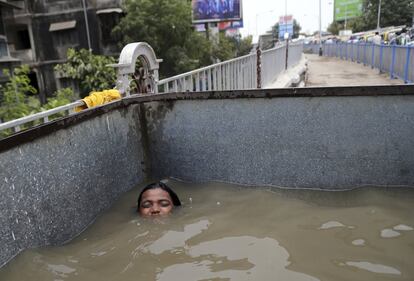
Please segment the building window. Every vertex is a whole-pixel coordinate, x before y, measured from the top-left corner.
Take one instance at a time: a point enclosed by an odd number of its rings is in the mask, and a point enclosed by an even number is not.
[[[53,41],[54,45],[58,52],[59,57],[63,58],[67,56],[66,55],[67,48],[74,47],[78,46],[78,34],[76,31],[76,20],[60,22],[50,24],[49,30],[52,34]]]
[[[35,72],[31,72],[28,75],[29,80],[30,78],[30,85],[34,87],[37,91],[38,94],[40,92],[39,87],[37,73]]]
[[[2,15],[2,9],[0,6],[0,35],[5,35],[5,31],[4,26]]]
[[[0,57],[8,57],[9,55],[8,46],[5,38],[1,37],[0,38]]]
[[[15,50],[22,50],[31,49],[31,46],[29,33],[27,29],[23,29],[25,30],[18,30],[16,34],[17,39],[15,42]]]
[[[54,45],[58,47],[69,46],[74,46],[78,43],[77,40],[76,36],[77,36],[76,30],[61,30],[63,31],[55,32],[53,35],[53,39]]]
[[[98,10],[97,13],[100,22],[101,36],[102,44],[105,45],[113,44],[119,41],[120,38],[113,38],[111,34],[112,33],[112,29],[118,24],[122,15],[122,10],[119,8],[110,8],[112,9],[108,9]]]

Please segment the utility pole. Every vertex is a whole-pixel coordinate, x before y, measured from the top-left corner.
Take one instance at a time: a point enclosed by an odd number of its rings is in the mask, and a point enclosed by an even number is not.
[[[347,28],[347,5],[348,5],[346,2],[345,7],[345,18],[344,29],[346,32]]]
[[[411,6],[413,14],[412,17],[412,27],[414,30],[414,1],[411,1]]]
[[[88,46],[89,50],[92,51],[90,35],[89,26],[88,18],[87,13],[87,9],[86,5],[85,0],[82,0],[84,15],[85,21],[86,31]]]
[[[285,25],[285,31],[284,38],[286,41],[286,46],[285,63],[285,69],[286,71],[288,67],[289,49],[289,34],[287,32],[287,0],[285,0],[285,15],[284,19]],[[279,29],[280,31],[280,27],[279,25]]]
[[[285,27],[285,33],[287,32],[287,0],[285,0],[285,15],[284,19]],[[283,35],[285,36],[285,34]],[[287,40],[289,40],[288,38]]]
[[[205,25],[206,37],[206,38],[209,42],[210,39],[209,32],[209,23],[207,22],[203,25]]]
[[[379,0],[378,12],[377,25],[377,30],[379,34],[380,32],[380,23],[381,7],[381,2],[383,1]]]
[[[321,19],[322,15],[321,0],[319,0],[319,56],[322,56],[322,36],[321,34],[322,32],[321,28],[322,30],[322,26]]]

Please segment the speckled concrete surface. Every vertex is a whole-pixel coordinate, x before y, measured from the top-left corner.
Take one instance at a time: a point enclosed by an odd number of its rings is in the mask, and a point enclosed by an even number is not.
[[[147,105],[150,111],[148,128],[150,137],[152,170],[154,178],[170,176],[185,180],[197,182],[213,180],[252,185],[269,185],[285,187],[332,189],[352,188],[363,185],[407,185],[414,186],[414,96],[398,96],[362,97],[323,97],[188,101],[179,101],[169,105],[154,102]]]
[[[51,134],[7,151],[0,154],[0,266],[24,248],[60,244],[74,237],[90,224],[99,213],[110,206],[118,196],[143,180],[142,163],[143,156],[139,118],[139,105],[134,105],[127,108],[113,111]]]

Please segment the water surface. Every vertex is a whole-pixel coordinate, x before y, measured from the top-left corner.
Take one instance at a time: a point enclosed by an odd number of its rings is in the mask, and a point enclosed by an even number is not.
[[[107,212],[98,218],[90,228],[65,246],[28,250],[22,253],[0,271],[0,280],[14,281],[29,280],[35,281],[86,280],[235,280],[367,280],[414,280],[414,190],[398,188],[367,188],[343,192],[283,190],[264,188],[249,188],[217,183],[195,185],[169,180],[168,182],[179,195],[184,206],[168,218],[154,221],[138,217],[135,211],[135,201],[142,185],[127,193]]]

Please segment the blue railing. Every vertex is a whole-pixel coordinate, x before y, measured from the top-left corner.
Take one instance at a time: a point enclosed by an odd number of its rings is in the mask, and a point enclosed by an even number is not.
[[[340,59],[355,62],[378,69],[380,73],[389,73],[390,78],[397,78],[401,79],[406,83],[414,83],[414,46],[384,45],[378,45],[371,43],[350,43],[340,42],[338,43],[322,44],[323,56],[336,57]],[[317,54],[319,51],[319,44],[308,44],[304,49]]]

